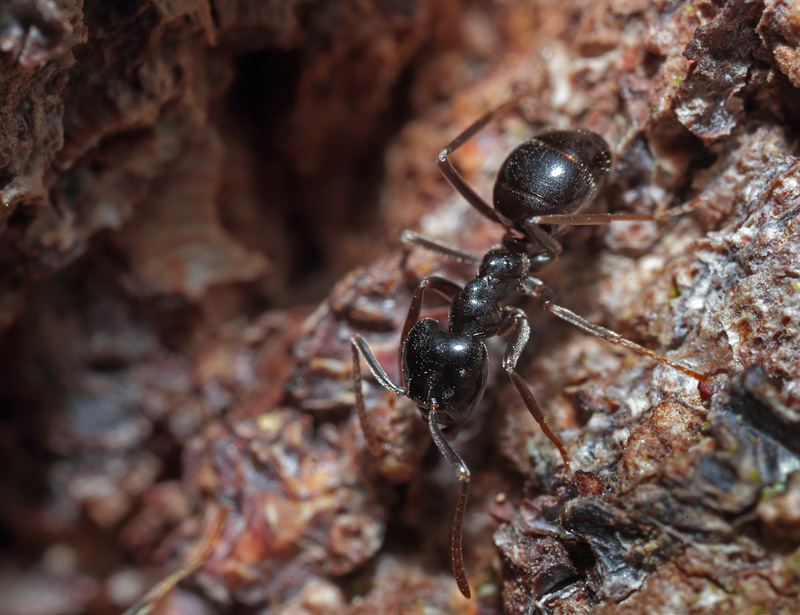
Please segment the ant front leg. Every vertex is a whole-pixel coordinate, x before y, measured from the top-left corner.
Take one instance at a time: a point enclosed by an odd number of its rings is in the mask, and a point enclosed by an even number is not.
[[[517,105],[521,96],[517,96],[504,104],[486,113],[474,122],[447,145],[439,154],[437,164],[447,180],[470,204],[484,216],[495,223],[504,224],[500,219],[494,209],[468,185],[447,157],[469,140],[495,118]]]
[[[562,442],[550,429],[545,420],[544,414],[527,384],[516,369],[517,363],[530,337],[530,327],[527,317],[520,308],[505,307],[504,310],[506,318],[514,329],[503,362],[503,366],[523,400],[528,410],[549,440],[554,444],[560,453],[564,462],[564,472],[567,476],[571,469],[568,454]]]
[[[403,347],[410,330],[419,319],[422,304],[425,292],[429,290],[435,291],[451,303],[461,290],[461,287],[451,281],[441,277],[436,276],[432,276],[423,279],[418,285],[414,293],[402,332],[398,358],[400,370],[401,384],[405,386],[403,380],[403,368],[402,363]]]
[[[463,547],[463,520],[469,491],[470,473],[465,463],[445,439],[437,422],[438,415],[437,411],[438,403],[434,398],[431,402],[431,409],[428,414],[428,424],[431,435],[437,447],[456,472],[461,488],[455,514],[451,546],[453,570],[457,585],[463,596],[468,599],[472,596],[464,568]]]

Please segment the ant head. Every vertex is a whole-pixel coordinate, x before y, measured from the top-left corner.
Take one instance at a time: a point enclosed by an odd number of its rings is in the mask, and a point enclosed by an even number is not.
[[[493,202],[496,212],[503,221],[516,230],[525,233],[525,224],[531,217],[544,215],[577,213],[592,200],[611,167],[611,153],[608,145],[600,135],[586,130],[548,130],[523,143],[510,153],[500,169],[494,188]]]

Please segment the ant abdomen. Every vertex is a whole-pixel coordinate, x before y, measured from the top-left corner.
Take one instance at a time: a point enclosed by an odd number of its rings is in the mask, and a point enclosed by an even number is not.
[[[586,130],[550,130],[541,133],[520,145],[510,153],[501,167],[494,188],[493,205],[500,218],[513,228],[525,233],[525,222],[535,216],[577,213],[590,202],[605,179],[611,166],[611,156],[609,146],[600,135]]]

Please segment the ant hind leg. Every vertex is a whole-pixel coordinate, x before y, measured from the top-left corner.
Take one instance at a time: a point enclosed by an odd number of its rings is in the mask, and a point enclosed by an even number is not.
[[[528,238],[537,243],[543,248],[550,257],[547,264],[560,255],[563,249],[560,242],[538,224],[533,221],[537,218],[531,218],[525,222],[525,228]]]
[[[491,205],[487,202],[471,188],[451,163],[448,156],[459,148],[493,120],[518,104],[520,99],[527,93],[517,96],[480,117],[457,136],[439,153],[437,163],[441,171],[450,184],[477,210],[485,217],[496,223],[503,224]]]
[[[657,221],[674,217],[685,214],[705,204],[709,198],[705,196],[700,196],[684,204],[653,214],[606,213],[596,214],[560,214],[537,216],[531,218],[528,222],[533,225],[545,224],[558,225],[606,225],[616,221]]]

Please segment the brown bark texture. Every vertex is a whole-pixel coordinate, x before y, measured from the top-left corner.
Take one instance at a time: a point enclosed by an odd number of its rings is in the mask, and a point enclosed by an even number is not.
[[[0,0],[0,615],[119,614],[205,546],[197,568],[150,608],[168,614],[257,613],[262,615],[473,614],[800,614],[800,4],[780,0]],[[704,383],[557,321],[532,300],[516,302],[530,317],[534,333],[518,367],[569,450],[574,473],[565,479],[559,454],[536,426],[500,364],[507,338],[492,338],[488,392],[454,443],[473,474],[464,532],[466,566],[474,598],[461,597],[450,570],[450,533],[458,486],[413,404],[365,378],[366,407],[383,446],[377,457],[368,451],[354,406],[350,336],[360,332],[395,381],[400,330],[419,279],[440,274],[462,285],[476,272],[423,250],[400,247],[397,233],[406,227],[482,256],[505,232],[473,209],[448,185],[435,165],[438,151],[482,113],[523,92],[520,104],[482,130],[451,157],[473,187],[488,198],[496,171],[513,147],[545,127],[585,127],[605,136],[615,156],[610,177],[587,212],[655,213],[700,198],[702,206],[675,219],[574,228],[563,235],[564,254],[540,275],[569,309],[713,378]],[[432,300],[429,313],[443,317],[447,305]]]

